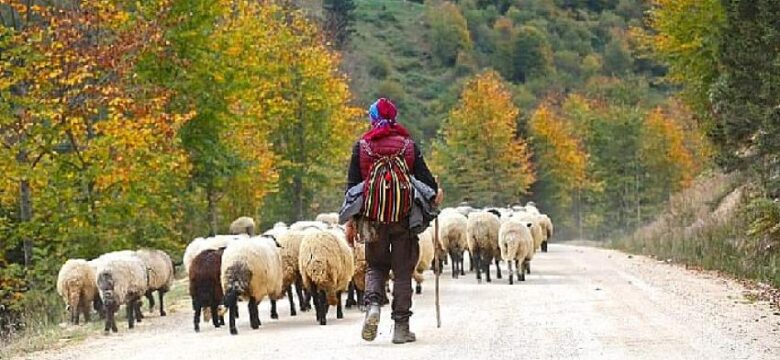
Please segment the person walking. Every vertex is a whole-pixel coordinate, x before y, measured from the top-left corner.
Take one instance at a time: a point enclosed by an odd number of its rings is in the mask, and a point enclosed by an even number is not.
[[[418,260],[419,250],[417,235],[410,230],[409,217],[412,204],[412,191],[409,177],[413,176],[431,188],[436,195],[433,204],[438,205],[442,200],[443,194],[426,164],[419,148],[412,139],[407,129],[397,122],[397,108],[389,99],[380,98],[369,107],[368,115],[372,127],[354,144],[348,172],[347,190],[363,182],[364,203],[361,213],[348,221],[346,225],[347,238],[351,244],[359,237],[365,244],[367,267],[364,300],[367,310],[362,330],[362,339],[372,341],[376,338],[380,316],[380,308],[385,300],[385,285],[391,269],[394,275],[392,307],[392,318],[395,322],[392,343],[399,344],[416,341],[416,337],[409,327],[412,302],[412,274]]]

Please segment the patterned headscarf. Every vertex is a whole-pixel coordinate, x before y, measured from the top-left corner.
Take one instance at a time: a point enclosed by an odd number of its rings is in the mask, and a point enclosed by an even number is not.
[[[396,121],[397,110],[395,105],[389,100],[385,98],[380,98],[369,107],[369,118],[374,128],[387,126],[395,123]]]

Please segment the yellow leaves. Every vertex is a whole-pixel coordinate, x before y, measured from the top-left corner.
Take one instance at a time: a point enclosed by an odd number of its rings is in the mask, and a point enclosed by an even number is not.
[[[516,136],[516,122],[519,112],[512,102],[511,94],[497,73],[492,70],[478,75],[468,82],[462,92],[459,105],[452,110],[441,131],[442,141],[435,145],[432,158],[432,167],[439,173],[447,176],[445,183],[453,186],[455,193],[463,198],[476,196],[483,197],[477,201],[488,201],[502,202],[515,201],[520,194],[525,193],[534,180],[534,171],[530,159],[531,154],[524,140]]]
[[[548,104],[541,104],[529,121],[528,126],[534,141],[538,162],[545,177],[551,177],[547,180],[556,182],[561,188],[564,193],[587,187],[588,177],[588,156],[580,140],[569,122],[555,113]],[[574,99],[576,103],[581,99]]]

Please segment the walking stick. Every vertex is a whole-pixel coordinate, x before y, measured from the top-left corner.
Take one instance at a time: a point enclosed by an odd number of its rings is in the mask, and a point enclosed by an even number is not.
[[[441,324],[439,287],[439,283],[441,271],[441,265],[439,257],[439,226],[438,215],[434,220],[434,234],[433,238],[434,244],[434,260],[435,282],[435,309],[437,325],[437,328],[441,328]],[[437,175],[434,180],[437,184],[437,188],[439,185],[439,180]]]
[[[441,270],[441,264],[439,260],[439,222],[437,217],[434,221],[434,259],[435,281],[435,309],[437,325],[437,328],[441,328],[441,324],[439,294],[439,282]]]

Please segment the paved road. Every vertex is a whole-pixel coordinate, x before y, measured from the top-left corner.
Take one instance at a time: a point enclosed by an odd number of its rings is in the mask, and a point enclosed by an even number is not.
[[[442,277],[442,329],[436,329],[433,308],[433,277],[430,273],[422,294],[415,297],[412,327],[417,334],[418,342],[399,346],[390,343],[392,325],[388,311],[383,313],[379,337],[372,343],[363,342],[359,336],[362,314],[355,310],[347,311],[344,320],[335,320],[335,308],[330,312],[327,326],[315,326],[314,313],[305,313],[291,318],[285,304],[279,308],[280,320],[269,320],[267,301],[261,305],[261,329],[250,330],[244,304],[239,322],[239,336],[230,336],[227,329],[204,326],[201,333],[193,333],[190,312],[187,303],[178,304],[178,311],[163,319],[152,317],[130,332],[122,325],[118,335],[96,335],[81,343],[56,350],[26,355],[31,359],[188,359],[526,359],[588,358],[593,359],[780,359],[780,317],[765,303],[750,303],[741,295],[744,289],[735,282],[646,259],[608,250],[553,244],[549,253],[538,254],[532,265],[533,274],[524,283],[509,286],[505,277],[490,284],[477,284],[473,274],[453,281],[446,272]]]

